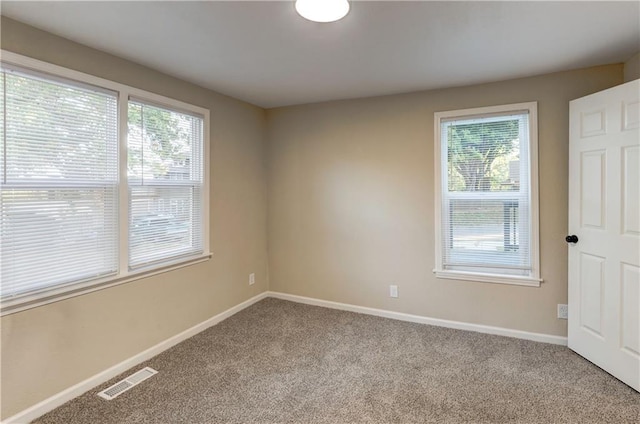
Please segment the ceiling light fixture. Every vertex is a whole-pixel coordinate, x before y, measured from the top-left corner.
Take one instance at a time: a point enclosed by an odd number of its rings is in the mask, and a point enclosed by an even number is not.
[[[350,7],[348,0],[296,0],[295,5],[296,11],[304,18],[311,21],[324,23],[333,22],[341,19],[348,14]]]

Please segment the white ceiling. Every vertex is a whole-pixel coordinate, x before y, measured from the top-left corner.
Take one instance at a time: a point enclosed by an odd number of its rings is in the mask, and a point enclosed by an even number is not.
[[[640,49],[640,2],[398,2],[353,1],[349,15],[341,21],[325,24],[308,22],[296,14],[292,1],[108,2],[14,2],[2,0],[2,14],[14,19],[217,91],[263,107],[269,107],[406,92],[487,82],[610,63],[624,62]]]

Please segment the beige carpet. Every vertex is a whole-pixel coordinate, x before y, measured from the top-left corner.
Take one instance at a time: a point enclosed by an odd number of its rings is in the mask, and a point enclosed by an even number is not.
[[[47,414],[36,422],[65,424],[84,423],[293,423],[640,423],[640,394],[564,347],[503,337],[422,325],[304,305],[273,299],[266,299],[135,368],[150,366],[159,371],[157,375],[108,402],[95,394],[132,372],[126,373]]]

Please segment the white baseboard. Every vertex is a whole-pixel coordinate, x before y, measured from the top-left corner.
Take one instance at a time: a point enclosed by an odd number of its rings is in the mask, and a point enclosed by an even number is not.
[[[510,337],[567,346],[567,337],[537,333],[499,327],[434,318],[366,307],[312,298],[270,291],[266,293],[270,297],[306,304],[323,307],[359,313],[405,321],[463,330]]]
[[[26,424],[74,398],[75,398],[135,366],[151,358],[185,340],[217,324],[242,310],[267,297],[269,293],[263,292],[211,318],[157,344],[148,349],[113,366],[83,381],[20,412],[4,420],[1,424]]]

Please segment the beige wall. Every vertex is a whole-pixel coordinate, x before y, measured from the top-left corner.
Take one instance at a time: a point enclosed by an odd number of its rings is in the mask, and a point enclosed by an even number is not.
[[[563,336],[567,335],[567,321],[556,319],[556,304],[567,303],[567,249],[564,240],[567,231],[568,163],[568,104],[570,100],[622,83],[622,65],[612,65],[489,84],[399,95],[271,109],[267,111],[268,131],[268,218],[270,290],[425,316]],[[541,270],[544,282],[540,288],[438,279],[434,278],[434,241],[433,128],[434,112],[537,100],[539,115]],[[399,285],[399,299],[390,299],[387,286],[392,283]]]
[[[213,257],[210,261],[171,272],[3,317],[0,322],[2,340],[2,419],[10,416],[119,362],[130,357],[267,289],[266,221],[265,112],[261,109],[181,81],[132,63],[42,32],[3,17],[1,24],[1,45],[4,49],[116,81],[210,109],[211,115],[212,166],[211,205],[211,237]],[[255,271],[257,283],[248,287],[248,275]]]
[[[628,82],[640,78],[640,52],[639,52],[629,59],[624,63],[624,82]]]

